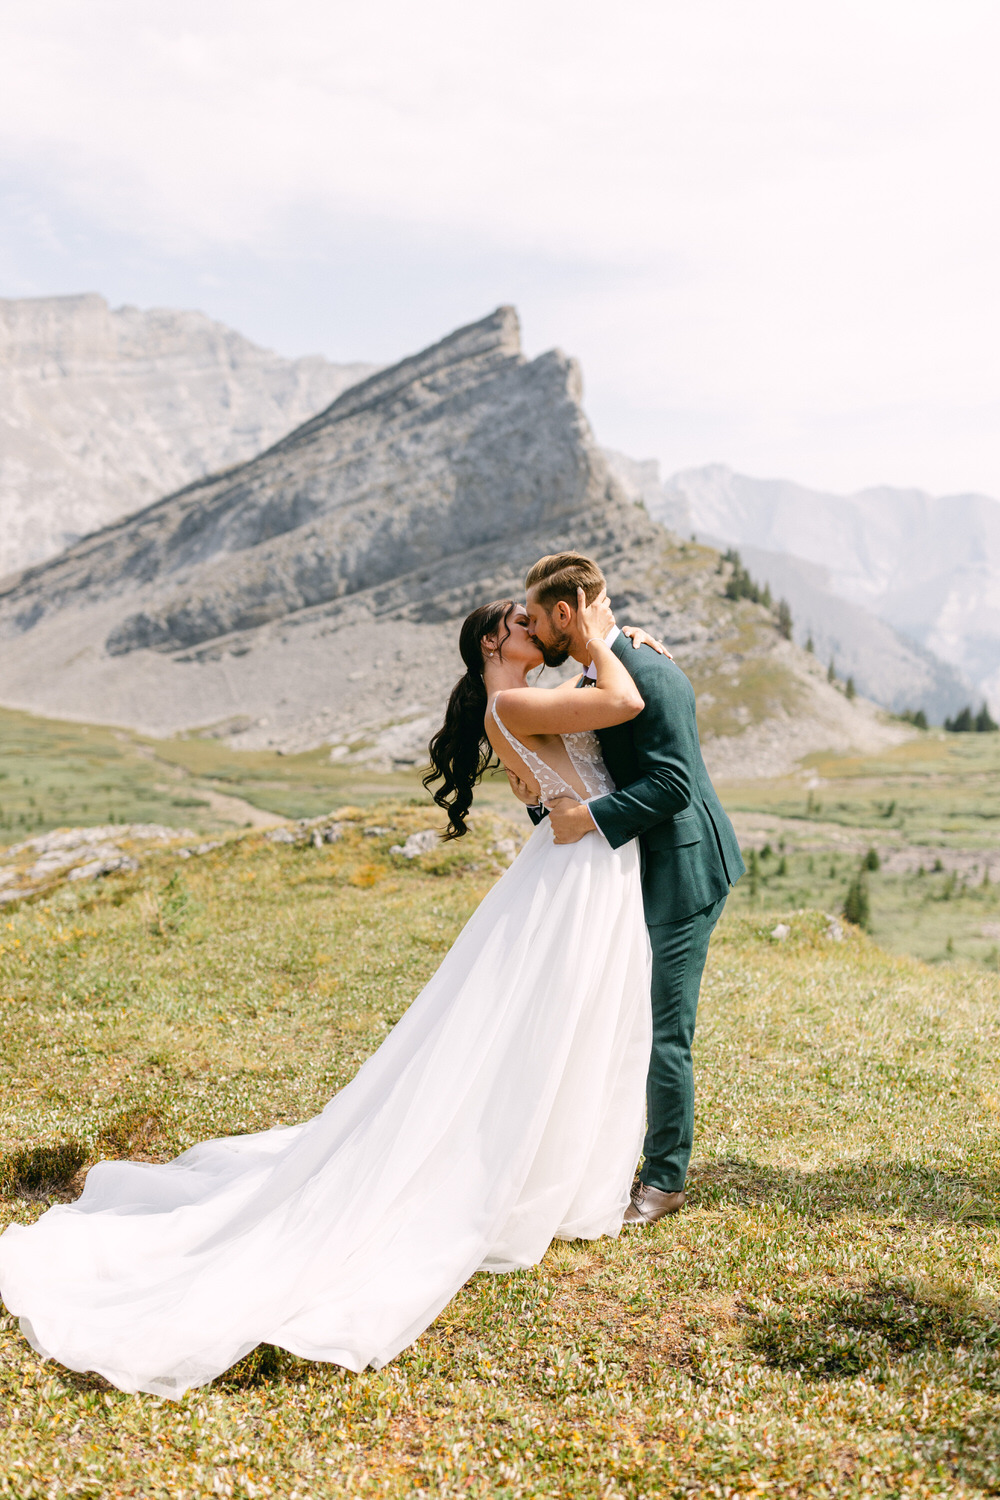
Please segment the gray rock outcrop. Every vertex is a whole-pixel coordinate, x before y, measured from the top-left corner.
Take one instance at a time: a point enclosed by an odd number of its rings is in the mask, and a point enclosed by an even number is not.
[[[57,553],[74,540],[211,471],[246,460],[331,401],[349,385],[371,372],[371,365],[334,365],[318,356],[289,360],[269,352],[200,313],[161,309],[111,308],[101,296],[87,295],[0,301],[0,576]]]
[[[614,553],[664,535],[613,481],[582,412],[579,368],[558,350],[529,361],[521,354],[516,313],[505,308],[347,390],[325,410],[247,464],[197,482],[13,578],[0,591],[0,694],[6,702],[45,712],[127,723],[157,734],[211,724],[243,743],[315,742],[337,729],[381,718],[393,759],[406,758],[415,720],[423,738],[456,666],[454,620],[478,601],[518,590],[525,567],[542,551],[575,543]]]
[[[519,598],[526,569],[539,555],[575,546],[601,559],[619,614],[663,633],[704,691],[707,736],[741,736],[765,718],[771,726],[757,751],[771,766],[812,749],[884,734],[873,709],[848,704],[827,685],[817,665],[780,638],[763,608],[724,599],[715,553],[672,538],[612,474],[583,414],[579,367],[557,350],[526,360],[513,308],[505,308],[353,386],[323,411],[249,462],[186,487],[0,585],[0,702],[46,714],[129,725],[158,736],[186,730],[215,734],[238,746],[299,750],[327,744],[334,760],[388,766],[421,762],[459,668],[457,624],[471,608],[492,598]]]

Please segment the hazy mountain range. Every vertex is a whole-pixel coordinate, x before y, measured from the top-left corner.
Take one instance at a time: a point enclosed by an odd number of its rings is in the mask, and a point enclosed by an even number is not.
[[[265,671],[252,694],[207,685],[212,674],[163,674],[162,657],[254,630],[385,583],[505,537],[533,537],[535,525],[580,518],[571,542],[593,529],[595,484],[613,511],[616,538],[640,525],[629,499],[681,535],[738,547],[753,575],[792,605],[798,643],[811,637],[823,668],[831,657],[862,693],[894,709],[923,707],[939,721],[999,677],[996,502],[963,496],[956,505],[902,492],[874,491],[846,500],[783,483],[749,480],[716,465],[661,481],[657,465],[596,449],[580,405],[578,371],[558,353],[529,363],[520,354],[515,314],[506,309],[372,379],[373,366],[337,366],[317,357],[285,361],[199,313],[110,307],[97,295],[0,302],[0,571],[53,560],[7,587],[4,631],[9,641],[30,627],[31,649],[5,647],[8,701],[165,728],[234,717],[252,737],[305,733],[302,703]],[[86,599],[74,663],[100,656],[100,711],[92,707],[98,679],[39,650],[53,628],[60,637]],[[682,642],[689,605],[678,610],[677,579],[672,607],[658,584],[639,591]],[[345,725],[364,695],[353,687],[342,695]],[[548,375],[558,367],[564,394],[556,398]],[[485,579],[470,561],[475,588]]]
[[[133,725],[156,734],[206,729],[241,745],[292,748],[328,743],[334,757],[388,764],[419,761],[459,668],[457,623],[478,602],[521,594],[526,567],[541,554],[576,545],[601,557],[620,615],[664,632],[698,687],[704,735],[724,766],[726,742],[739,742],[732,767],[742,774],[789,769],[808,749],[886,744],[901,732],[827,684],[821,665],[780,636],[772,615],[757,604],[726,599],[716,552],[675,539],[629,498],[596,444],[582,408],[580,368],[557,349],[527,361],[513,308],[505,308],[347,389],[333,403],[255,458],[183,488],[0,584],[0,701],[44,713]]]
[[[64,297],[0,300],[0,575],[52,555],[78,538],[207,473],[248,458],[311,415],[375,367],[368,365],[334,365],[317,356],[288,361],[196,311],[113,309],[97,294]]]
[[[790,600],[800,640],[810,632],[823,656],[834,655],[842,672],[853,671],[867,692],[896,708],[926,706],[939,718],[973,696],[986,697],[996,710],[1000,705],[1000,502],[981,494],[934,497],[919,491],[875,488],[850,496],[827,494],[784,481],[752,479],[719,465],[684,471],[661,484],[649,465],[639,466],[649,512],[680,532],[738,548],[753,573]]]

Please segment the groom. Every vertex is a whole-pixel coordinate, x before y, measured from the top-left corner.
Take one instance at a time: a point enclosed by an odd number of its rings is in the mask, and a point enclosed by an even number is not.
[[[683,1207],[685,1179],[693,1142],[694,1088],[691,1052],[701,978],[711,933],[722,912],[729,889],[745,871],[735,833],[710,782],[700,751],[693,689],[671,658],[644,645],[635,650],[616,625],[605,638],[635,681],[646,706],[633,721],[598,731],[602,752],[617,791],[550,813],[556,843],[574,843],[588,834],[605,838],[615,848],[639,836],[644,906],[652,949],[652,1050],[647,1082],[647,1129],[641,1178],[633,1187],[625,1223],[651,1223]],[[531,633],[548,666],[560,666],[570,655],[585,668],[583,687],[595,676],[578,617],[578,587],[591,603],[606,585],[598,565],[578,553],[566,552],[540,559],[526,576],[526,609]],[[545,809],[528,806],[533,821],[540,821]],[[525,801],[523,784],[511,782]]]

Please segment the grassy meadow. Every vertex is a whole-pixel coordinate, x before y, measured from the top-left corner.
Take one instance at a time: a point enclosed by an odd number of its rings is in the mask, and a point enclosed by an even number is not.
[[[420,789],[416,772],[380,773],[330,765],[328,748],[288,756],[272,752],[233,751],[217,739],[196,737],[154,741],[129,730],[52,720],[0,707],[0,848],[56,827],[151,822],[208,833],[248,821],[244,814],[256,808],[287,818],[319,816],[345,800],[361,805],[384,796]],[[219,795],[249,804],[242,815],[238,806],[214,806]]]
[[[870,908],[869,930],[879,944],[894,952],[911,954],[932,963],[970,963],[1000,975],[1000,734],[947,734],[934,730],[874,757],[813,755],[797,777],[724,784],[719,789],[746,849],[756,850],[756,869],[737,888],[732,905],[745,914],[781,907],[815,906],[834,914],[842,911],[848,887],[874,850],[876,868],[863,872]]]
[[[756,869],[738,888],[731,904],[746,916],[781,908],[813,907],[838,915],[862,861],[874,848],[879,867],[864,874],[870,909],[869,930],[881,946],[939,964],[969,963],[1000,973],[1000,734],[947,734],[932,730],[876,757],[815,755],[797,776],[721,784],[719,789],[746,851],[756,851]],[[384,797],[425,798],[416,769],[384,773],[331,763],[325,747],[295,755],[232,750],[217,739],[194,736],[157,741],[120,729],[47,720],[0,708],[0,847],[60,826],[152,822],[211,834],[249,824],[260,814],[301,819],[321,815],[343,802],[365,807]],[[477,793],[478,804],[517,817],[504,778],[492,777]]]
[[[974,957],[931,964],[889,952],[855,929],[832,942],[825,917],[809,907],[803,876],[759,876],[753,906],[741,892],[717,930],[704,986],[697,1049],[699,1117],[689,1208],[677,1218],[613,1241],[553,1245],[539,1268],[507,1277],[475,1276],[418,1343],[382,1372],[357,1376],[262,1349],[216,1383],[177,1402],[129,1396],[37,1360],[8,1317],[0,1322],[0,1494],[14,1499],[160,1497],[491,1496],[974,1496],[1000,1494],[1000,992],[996,972]],[[463,843],[407,861],[389,848],[437,817],[407,796],[339,809],[343,838],[319,848],[278,844],[247,830],[184,862],[168,851],[150,853],[140,867],[9,908],[0,919],[0,1222],[30,1222],[48,1203],[75,1195],[87,1163],[109,1154],[164,1159],[206,1135],[245,1131],[312,1115],[382,1040],[503,867],[510,827],[487,808]],[[871,812],[865,775],[833,780],[826,768],[815,825],[779,786],[739,814],[787,843],[830,827],[831,802],[855,799],[862,821],[837,824],[864,845]],[[784,942],[770,936],[778,920],[791,928]]]

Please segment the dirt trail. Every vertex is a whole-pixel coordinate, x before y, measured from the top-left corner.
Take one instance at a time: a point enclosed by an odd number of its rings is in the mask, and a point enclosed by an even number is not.
[[[286,818],[259,808],[240,797],[234,795],[221,793],[198,786],[196,795],[208,803],[213,813],[221,820],[243,826],[249,824],[255,828],[271,828],[288,821]]]

